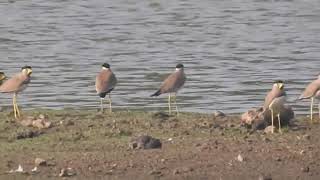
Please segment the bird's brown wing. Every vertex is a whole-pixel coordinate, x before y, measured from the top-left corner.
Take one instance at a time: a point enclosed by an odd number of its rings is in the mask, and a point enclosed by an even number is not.
[[[19,90],[23,84],[28,82],[28,77],[24,76],[21,74],[17,74],[15,75],[6,81],[4,81],[2,85],[0,87],[0,92],[11,93],[9,92],[14,92]]]
[[[167,77],[164,81],[160,88],[160,92],[163,93],[171,92],[175,91],[183,86],[185,82],[185,77],[183,73],[184,72],[175,72]]]
[[[113,71],[107,70],[109,71],[103,71],[99,73],[96,77],[96,91],[99,93],[107,92],[114,88],[117,82],[117,80],[115,76],[112,72]]]
[[[283,91],[279,90],[273,90],[269,92],[265,98],[264,107],[263,105],[264,110],[268,109],[270,104],[271,104],[274,99],[282,96],[284,96],[287,94]]]
[[[315,95],[317,92],[318,91],[320,90],[320,80],[316,80],[312,82],[305,88],[305,90],[304,91],[299,98],[300,99],[306,99],[311,97]]]

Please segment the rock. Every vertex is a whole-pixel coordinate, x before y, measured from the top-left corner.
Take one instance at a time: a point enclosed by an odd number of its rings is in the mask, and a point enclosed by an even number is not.
[[[68,177],[76,175],[76,173],[74,169],[70,168],[65,168],[67,169],[64,168],[62,169],[61,170],[59,176],[62,177]]]
[[[243,162],[244,160],[244,158],[239,154],[237,157],[237,159],[239,162]]]
[[[301,137],[305,140],[310,140],[311,138],[312,137],[308,134],[306,134]]]
[[[139,137],[132,140],[129,145],[131,149],[150,149],[161,148],[162,146],[162,144],[160,140],[152,137],[151,136],[147,136],[143,135],[144,136],[139,136]]]
[[[241,116],[241,123],[244,124],[249,125],[255,130],[260,130],[264,129],[267,125],[271,125],[271,112],[272,111],[268,110],[264,112],[262,107],[258,108],[249,110]],[[294,117],[294,113],[291,107],[292,106],[284,105],[280,112],[281,124],[283,126],[289,125],[291,119],[292,120]],[[278,119],[275,115],[274,120],[274,125],[278,126]]]
[[[29,117],[26,118],[21,120],[21,121],[18,122],[23,126],[28,127],[32,127],[32,123],[34,119],[34,118],[29,116]]]
[[[36,137],[44,133],[42,132],[30,130],[26,130],[24,131],[18,132],[16,135],[16,139],[19,139],[32,138]]]
[[[151,116],[156,119],[165,120],[169,119],[170,116],[167,114],[163,112],[159,112],[155,113]]]
[[[275,131],[275,127],[273,126],[269,126],[264,129],[264,133],[269,134],[271,134],[273,129],[274,133]]]
[[[162,174],[162,172],[161,171],[153,170],[149,172],[149,175],[156,175],[161,176]]]
[[[41,158],[36,158],[35,161],[35,166],[46,166],[47,164],[46,160],[45,160]]]
[[[178,168],[174,169],[173,173],[174,175],[183,173],[192,172],[194,169],[190,167],[180,167],[182,168]]]
[[[45,129],[50,128],[52,124],[50,124],[52,123],[48,121],[43,119],[36,119],[38,120],[34,120],[32,123],[32,126],[37,128],[40,129]]]
[[[31,116],[29,116],[26,118],[19,121],[19,122],[22,126],[29,127],[34,127],[40,129],[46,129],[51,127],[52,125],[52,123],[48,121],[45,115],[41,114],[40,114],[38,118],[35,118]]]
[[[38,169],[36,165],[31,171],[33,173],[37,173],[38,171]]]
[[[258,179],[259,180],[272,180],[272,179],[271,175],[260,175]]]
[[[220,117],[225,117],[226,115],[221,111],[217,111],[213,113],[213,115],[215,118]]]
[[[268,125],[266,121],[263,120],[265,119],[256,119],[256,120],[252,122],[251,128],[254,130],[264,130]]]
[[[302,172],[307,173],[310,171],[309,167],[307,165],[306,167],[302,167],[301,170]]]
[[[41,114],[38,116],[38,118],[43,120],[47,118],[45,115]]]
[[[262,108],[258,108],[256,109],[252,109],[247,111],[246,113],[242,114],[241,119],[241,123],[245,124],[252,125],[254,121],[263,121],[264,119],[262,113],[263,109]]]

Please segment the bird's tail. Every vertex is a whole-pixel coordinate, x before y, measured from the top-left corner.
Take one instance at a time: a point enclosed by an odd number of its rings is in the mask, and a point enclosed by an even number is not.
[[[295,101],[307,99],[312,98],[310,97],[311,96],[307,97],[303,95],[300,96],[300,97],[295,100]]]
[[[157,91],[153,94],[149,97],[158,96],[161,94],[160,90],[159,89],[158,91]]]

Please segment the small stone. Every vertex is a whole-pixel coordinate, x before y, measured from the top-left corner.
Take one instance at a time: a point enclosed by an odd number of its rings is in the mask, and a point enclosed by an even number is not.
[[[46,118],[45,115],[41,114],[38,116],[38,118],[43,120],[44,119]]]
[[[265,137],[263,139],[264,142],[271,142],[271,140],[269,138]]]
[[[304,134],[306,135],[303,135],[303,139],[306,140],[310,140],[311,138],[312,137],[308,134]]]
[[[277,157],[276,156],[275,161],[279,162],[283,160],[279,157]]]
[[[221,111],[217,111],[215,112],[214,112],[213,116],[216,117],[225,117],[226,116],[225,113],[224,113]]]
[[[161,175],[163,173],[161,171],[153,170],[149,172],[149,175]]]
[[[160,140],[152,137],[150,136],[139,136],[138,138],[134,139],[130,142],[129,147],[132,149],[152,149],[161,148],[162,146],[162,144]]]
[[[31,127],[33,122],[33,117],[28,117],[24,119],[23,119],[20,121],[19,122],[22,126],[29,127]]]
[[[76,173],[74,169],[70,168],[65,168],[67,169],[64,168],[62,169],[61,170],[59,176],[62,177],[68,177],[76,175]]]
[[[244,160],[244,158],[239,154],[237,157],[237,159],[239,162],[243,162]]]
[[[306,167],[302,167],[301,170],[302,172],[307,173],[310,171],[309,167],[307,165]]]
[[[259,180],[272,180],[272,179],[271,175],[260,175],[258,179]]]
[[[35,166],[46,166],[47,164],[46,160],[45,160],[41,158],[36,158],[35,161]]]
[[[264,129],[264,133],[268,134],[272,134],[270,133],[275,132],[275,127],[273,126],[269,126]]]
[[[182,170],[182,172],[189,172],[193,171],[193,168],[189,167],[184,167],[180,170]]]
[[[181,167],[183,168],[178,168],[174,169],[173,173],[174,175],[183,173],[192,172],[194,169],[190,167]]]
[[[45,129],[50,128],[52,124],[50,124],[52,123],[48,121],[43,119],[36,119],[38,120],[34,120],[32,123],[32,126],[37,128],[40,129]]]

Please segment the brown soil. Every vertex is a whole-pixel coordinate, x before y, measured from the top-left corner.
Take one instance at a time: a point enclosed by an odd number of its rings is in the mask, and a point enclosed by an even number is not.
[[[53,123],[53,127],[45,130],[40,130],[28,127],[22,127],[12,120],[12,114],[5,112],[0,112],[0,179],[58,179],[61,169],[72,168],[69,179],[183,179],[252,180],[264,179],[283,180],[287,179],[320,180],[320,124],[309,124],[307,117],[299,117],[291,127],[284,127],[283,134],[266,134],[261,131],[252,131],[240,126],[240,116],[232,115],[225,117],[215,117],[209,114],[182,113],[179,117],[168,117],[164,115],[140,112],[116,112],[112,114],[100,114],[93,111],[64,110],[60,111],[44,110],[24,112],[24,116],[37,116],[42,113]],[[131,149],[129,145],[132,139],[140,135],[148,135],[160,139],[162,143],[162,149]],[[41,158],[47,161],[46,165],[39,166],[36,173],[30,172],[35,166],[35,158]],[[25,173],[9,173],[9,171],[17,169],[19,163],[24,169]]]

